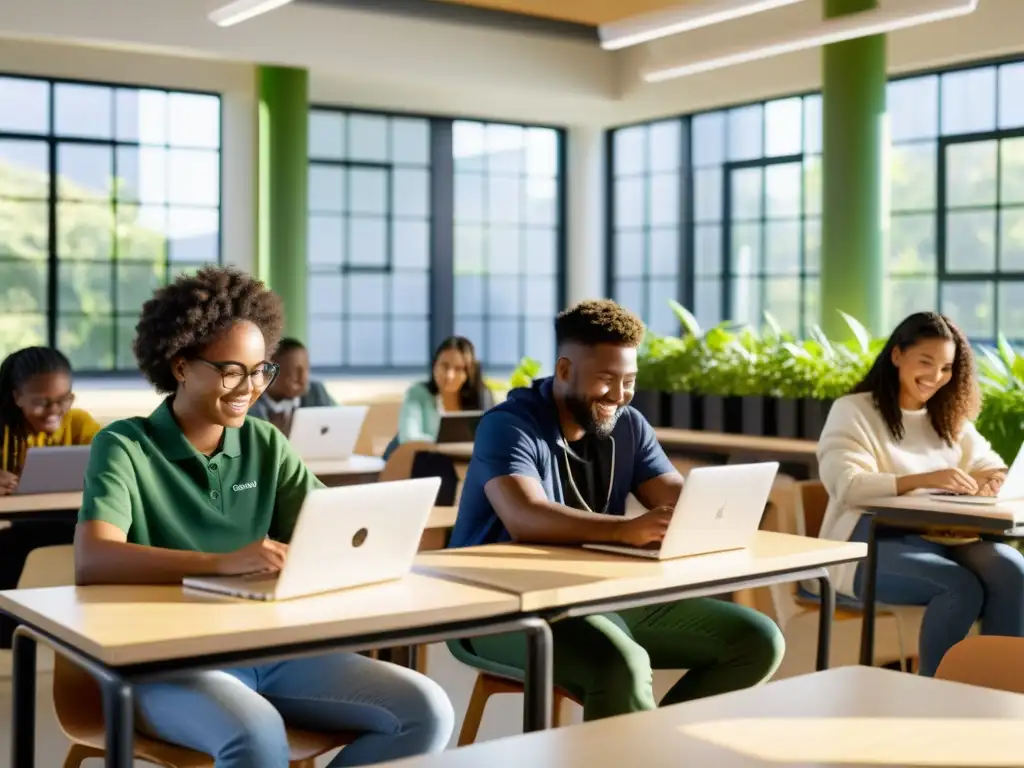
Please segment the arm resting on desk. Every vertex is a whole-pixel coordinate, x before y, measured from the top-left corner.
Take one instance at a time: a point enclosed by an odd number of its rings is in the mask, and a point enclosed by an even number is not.
[[[172,550],[127,543],[127,534],[113,524],[101,521],[88,521],[77,524],[74,541],[75,577],[76,585],[82,586],[96,584],[180,584],[185,576],[211,574],[217,572],[218,556],[197,552]]]
[[[540,483],[535,478],[518,475],[508,475],[489,479],[484,489],[488,499],[514,541],[528,543],[565,544],[615,542],[619,541],[618,532],[625,518],[597,514],[572,508],[548,500]]]

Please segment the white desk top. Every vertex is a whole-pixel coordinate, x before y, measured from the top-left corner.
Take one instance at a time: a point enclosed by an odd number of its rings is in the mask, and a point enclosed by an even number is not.
[[[662,709],[521,736],[516,736],[429,756],[388,763],[392,768],[586,768],[611,766],[745,768],[791,766],[899,766],[1021,766],[1024,740],[1024,696],[872,668],[855,666],[839,668]]]
[[[473,442],[465,442],[461,443],[442,443],[432,445],[431,452],[447,456],[458,461],[468,461],[472,458],[473,446]]]
[[[749,549],[659,561],[582,549],[527,545],[503,544],[425,552],[417,556],[416,570],[512,593],[520,597],[522,611],[534,611],[576,605],[592,601],[627,597],[668,588],[698,587],[715,582],[744,580],[784,570],[808,569],[861,559],[866,556],[866,543],[838,542],[793,535],[759,531]]]
[[[180,586],[122,586],[64,587],[0,591],[0,608],[112,666],[197,657],[216,653],[256,649],[328,638],[342,638],[374,632],[417,628],[455,621],[478,619],[517,612],[518,601],[514,596],[413,573],[402,580],[281,602],[264,602],[200,596],[185,592]]]
[[[881,509],[897,511],[903,510],[934,513],[939,514],[948,513],[968,517],[975,517],[980,519],[1004,521],[1009,525],[1024,525],[1024,501],[1010,501],[992,505],[979,505],[949,501],[922,494],[909,494],[898,497],[890,497],[871,500],[862,505],[866,509]]]
[[[14,495],[0,496],[0,515],[16,513],[73,510],[77,510],[81,507],[82,492],[69,492],[67,493],[53,493]]]
[[[378,473],[383,470],[385,463],[383,459],[375,456],[354,455],[347,459],[328,459],[305,461],[306,466],[318,477],[329,476],[366,474]]]

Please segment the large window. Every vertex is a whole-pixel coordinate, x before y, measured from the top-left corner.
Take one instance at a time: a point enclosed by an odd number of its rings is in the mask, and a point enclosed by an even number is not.
[[[1019,98],[1024,89],[1024,63],[1009,63],[902,79],[889,84],[889,107],[892,141],[892,209],[889,272],[891,276],[890,321],[894,322],[912,310],[937,307],[955,319],[972,338],[991,341],[999,330],[1014,339],[1024,339],[1024,109]]]
[[[172,276],[220,260],[220,99],[215,95],[21,77],[0,77],[0,356],[29,344],[57,345],[80,371],[131,370],[135,365],[131,348],[140,305]]]
[[[537,358],[550,368],[554,358],[553,319],[563,300],[562,133],[556,129],[461,120],[377,114],[318,107],[311,112],[309,146],[309,329],[313,364],[320,368],[422,371],[438,341],[453,332],[471,338],[485,367],[496,371],[513,369],[523,355]]]
[[[768,310],[784,328],[803,333],[820,318],[819,289],[821,186],[821,98],[817,95],[781,99],[616,130],[612,138],[613,195],[612,288],[616,297],[639,312],[655,331],[674,330],[673,320],[662,309],[665,293],[691,307],[705,326],[724,320],[755,323]],[[999,329],[1012,338],[1024,339],[1024,108],[1017,97],[1024,89],[1024,63],[1007,63],[897,79],[888,84],[888,110],[892,148],[890,155],[890,211],[887,267],[888,325],[916,310],[938,308],[955,318],[974,339],[992,339]],[[682,159],[655,172],[651,137],[669,132],[682,137]],[[678,241],[654,248],[658,205],[678,209]],[[653,179],[660,174],[666,177],[656,193]]]

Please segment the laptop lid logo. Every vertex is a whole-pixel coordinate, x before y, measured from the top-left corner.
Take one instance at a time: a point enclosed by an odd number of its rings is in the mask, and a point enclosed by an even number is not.
[[[329,431],[330,427],[325,425],[320,428],[320,435],[322,436],[326,435]]]
[[[715,520],[722,520],[724,516],[725,507],[724,505],[718,509],[715,515]]]
[[[355,548],[362,546],[366,541],[368,534],[368,530],[365,528],[360,528],[354,535],[352,539],[352,546]]]

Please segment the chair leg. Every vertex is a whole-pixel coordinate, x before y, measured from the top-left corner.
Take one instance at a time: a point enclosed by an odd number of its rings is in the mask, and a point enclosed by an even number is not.
[[[491,694],[485,675],[479,674],[474,685],[458,740],[459,747],[474,743],[479,731],[487,701]]]
[[[416,669],[420,674],[427,675],[427,645],[420,645],[418,647]]]
[[[62,768],[79,768],[86,759],[97,757],[101,758],[105,755],[104,751],[80,744],[73,744],[69,749]]]

